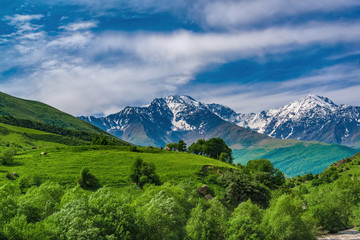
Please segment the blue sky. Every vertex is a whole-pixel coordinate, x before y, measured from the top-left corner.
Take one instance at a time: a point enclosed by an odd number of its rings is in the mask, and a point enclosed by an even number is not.
[[[106,0],[51,0],[1,0],[0,5],[0,91],[20,97],[42,101],[74,115],[101,115],[116,112],[128,105],[140,106],[147,104],[154,98],[177,94],[186,94],[206,103],[217,102],[228,106],[239,112],[255,112],[284,105],[290,101],[312,94],[327,96],[338,104],[360,105],[360,0],[236,0],[171,0]]]

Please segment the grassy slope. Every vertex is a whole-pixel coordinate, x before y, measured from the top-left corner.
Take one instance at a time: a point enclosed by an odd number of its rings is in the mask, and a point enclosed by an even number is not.
[[[76,184],[81,168],[87,166],[93,174],[97,176],[103,185],[118,187],[128,186],[131,185],[129,178],[131,166],[135,159],[139,157],[148,162],[152,162],[156,165],[157,171],[163,181],[164,180],[175,183],[190,178],[196,178],[196,173],[198,173],[204,165],[213,165],[219,168],[228,168],[233,166],[210,158],[186,153],[168,152],[163,150],[140,148],[141,152],[130,152],[130,146],[92,146],[88,145],[72,147],[62,144],[54,142],[35,140],[24,135],[23,133],[42,136],[47,134],[55,139],[56,135],[35,130],[2,124],[0,122],[0,153],[7,149],[16,150],[19,155],[16,155],[14,164],[10,166],[0,166],[0,185],[8,181],[5,177],[6,173],[16,172],[21,176],[29,176],[35,173],[39,174],[47,179],[66,184],[72,185]],[[41,156],[40,152],[47,152],[47,156]],[[3,133],[5,128],[7,131],[6,135]]]
[[[349,157],[355,154],[357,150],[347,147],[339,145],[333,145],[316,142],[308,142],[293,140],[285,140],[273,139],[270,141],[262,141],[259,145],[244,149],[236,149],[233,151],[235,159],[235,162],[246,164],[249,160],[254,159],[265,158],[270,160],[275,164],[273,165],[289,176],[293,176],[305,174],[310,172],[316,174],[321,172],[332,163],[344,158]]]
[[[1,92],[0,93],[0,115],[10,115],[14,117],[22,119],[26,119],[38,122],[45,123],[68,129],[75,130],[80,130],[97,133],[106,133],[101,130],[93,125],[86,122],[43,103],[35,101],[26,100],[14,97]]]
[[[206,137],[208,138],[215,137],[221,137],[233,150],[234,162],[239,163],[246,164],[248,160],[263,158],[271,160],[275,166],[289,176],[294,176],[304,174],[310,172],[319,173],[332,163],[341,159],[354,155],[358,151],[351,148],[338,145],[333,145],[316,142],[304,141],[289,139],[282,140],[269,137],[251,130],[241,128],[236,125],[225,122],[216,129],[216,130]]]

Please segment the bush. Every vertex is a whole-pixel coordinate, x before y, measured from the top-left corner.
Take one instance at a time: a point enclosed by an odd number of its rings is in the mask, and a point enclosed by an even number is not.
[[[213,199],[207,204],[200,202],[196,207],[192,209],[189,219],[186,226],[187,235],[187,239],[195,240],[202,239],[220,240],[225,239],[226,224],[228,217],[228,213],[227,209],[223,206],[221,202],[216,199]]]
[[[133,145],[130,146],[130,151],[133,152],[138,152],[137,146]]]
[[[14,180],[14,178],[8,171],[6,174],[6,178],[10,180]]]
[[[10,165],[14,162],[14,158],[13,156],[14,154],[12,150],[6,150],[0,157],[0,163],[3,165]]]
[[[309,220],[303,216],[305,210],[302,209],[302,202],[290,195],[283,195],[278,198],[276,202],[273,202],[272,206],[266,211],[263,222],[263,230],[267,233],[268,239],[289,240],[302,240],[306,239],[309,240],[316,239],[312,231],[313,225],[314,225],[310,218]]]
[[[161,185],[160,177],[156,174],[155,169],[156,169],[154,164],[152,163],[147,163],[142,160],[143,159],[137,158],[132,166],[131,174],[130,177],[133,182],[135,182],[141,189],[146,183],[157,185]]]
[[[248,200],[249,198],[254,203],[258,205],[263,208],[265,208],[268,206],[270,198],[271,198],[271,194],[268,188],[257,181],[250,175],[243,173],[242,170],[227,170],[221,175],[219,179],[226,189],[225,190],[225,197],[224,195],[225,200],[229,201],[232,205],[236,206],[240,203]]]
[[[81,171],[81,177],[78,181],[78,183],[82,188],[87,189],[95,189],[100,187],[100,183],[98,179],[92,174],[90,172],[88,168],[86,167],[84,167]]]
[[[247,201],[242,203],[236,208],[232,214],[231,218],[229,219],[228,226],[226,233],[227,235],[227,239],[232,240],[244,239],[248,240],[253,239],[264,239],[265,235],[260,225],[262,221],[263,214],[263,210],[261,210],[258,206],[251,203],[251,199]]]

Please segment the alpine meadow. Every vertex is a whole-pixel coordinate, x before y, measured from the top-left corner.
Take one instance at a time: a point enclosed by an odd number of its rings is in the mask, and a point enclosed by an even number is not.
[[[0,8],[0,240],[291,240],[360,239],[360,21],[360,2],[356,0],[227,0],[140,0],[136,1],[116,0],[30,0],[1,0]]]

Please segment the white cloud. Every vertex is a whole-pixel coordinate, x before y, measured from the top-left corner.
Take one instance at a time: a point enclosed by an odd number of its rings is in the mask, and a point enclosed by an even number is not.
[[[169,34],[157,34],[149,33],[127,34],[122,33],[106,34],[99,37],[94,47],[94,51],[107,51],[120,50],[125,52],[134,54],[145,61],[166,62],[180,60],[191,60],[198,59],[207,63],[237,57],[259,56],[270,53],[276,53],[285,49],[286,51],[312,44],[334,44],[340,42],[356,42],[360,37],[360,24],[356,22],[354,23],[315,23],[298,26],[275,27],[262,30],[246,32],[226,33],[196,33],[185,31],[181,31]]]
[[[239,1],[208,1],[200,8],[197,10],[200,11],[200,18],[203,18],[203,22],[210,26],[217,27],[231,28],[240,25],[247,25],[260,22],[265,23],[270,20],[277,19],[281,17],[295,16],[313,12],[326,12],[337,11],[349,8],[360,6],[360,2],[357,0],[319,0],[315,1],[311,0],[243,0]]]
[[[62,35],[59,37],[51,41],[47,44],[48,47],[63,48],[63,49],[72,48],[81,48],[88,44],[91,40],[93,36],[90,32],[77,32],[75,33]]]
[[[97,27],[98,23],[97,21],[80,21],[82,22],[77,22],[71,23],[69,24],[64,26],[60,26],[59,29],[63,29],[67,31],[74,31],[85,30]]]
[[[280,82],[268,82],[241,84],[224,85],[220,83],[215,85],[202,85],[193,90],[193,96],[204,102],[211,103],[213,102],[223,104],[230,107],[236,111],[241,113],[258,112],[282,106],[292,101],[303,97],[309,94],[314,94],[328,97],[338,104],[345,104],[359,106],[360,100],[360,71],[357,65],[346,65],[340,64],[333,66],[324,68],[313,72],[305,76],[298,78]]]
[[[26,15],[14,14],[16,15],[10,16],[5,16],[4,19],[8,21],[10,25],[16,25],[20,23],[29,22],[35,20],[39,20],[44,17],[42,14]]]
[[[298,26],[274,27],[262,30],[225,33],[196,33],[188,31],[179,31],[171,33],[158,33],[140,32],[136,33],[108,32],[96,34],[87,29],[92,24],[84,25],[67,25],[59,35],[53,37],[46,35],[35,35],[36,31],[24,40],[20,40],[14,47],[18,53],[11,61],[18,66],[32,66],[33,73],[13,80],[9,82],[0,84],[0,88],[9,93],[24,97],[40,100],[75,115],[81,115],[107,113],[115,109],[136,103],[140,105],[147,103],[156,97],[177,93],[179,88],[190,82],[203,68],[215,63],[220,64],[243,58],[266,58],[266,55],[298,49],[314,44],[329,45],[340,43],[357,42],[360,37],[360,24],[357,22],[347,23],[315,23]],[[257,109],[261,99],[271,103],[274,96],[283,101],[306,91],[295,93],[285,89],[294,87],[285,84],[301,84],[302,80],[296,79],[279,86],[285,90],[283,94],[277,92],[270,95],[265,89],[272,89],[267,85],[261,86],[257,85],[224,87],[216,86],[216,92],[210,88],[195,89],[188,94],[203,98],[201,92],[207,91],[214,96],[223,99],[220,103],[239,103],[234,108],[240,110]],[[306,81],[313,82],[320,81],[316,76],[305,76]],[[247,98],[248,107],[239,107],[242,102],[246,103]],[[335,68],[333,72],[328,71],[329,75],[339,72]],[[348,70],[344,70],[339,77],[343,76]],[[353,72],[354,77],[359,73]],[[251,90],[258,93],[249,93]]]

